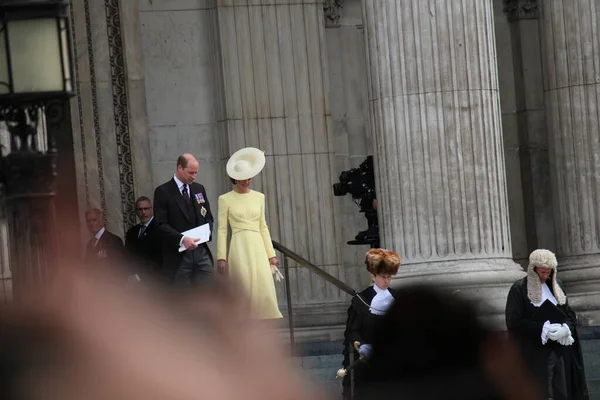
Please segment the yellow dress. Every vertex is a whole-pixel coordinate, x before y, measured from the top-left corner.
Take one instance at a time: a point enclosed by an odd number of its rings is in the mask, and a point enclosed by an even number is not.
[[[264,194],[254,191],[242,194],[232,191],[218,197],[218,223],[217,260],[227,260],[230,277],[242,286],[250,300],[251,317],[255,319],[266,319],[283,318],[278,306],[274,281],[270,267],[269,259],[276,255],[271,241],[271,237],[265,219],[265,198]],[[228,223],[232,230],[231,241],[227,255],[227,243]]]

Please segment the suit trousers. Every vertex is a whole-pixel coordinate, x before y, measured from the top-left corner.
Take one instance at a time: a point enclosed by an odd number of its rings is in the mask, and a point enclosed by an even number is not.
[[[184,252],[182,260],[174,276],[174,285],[182,287],[191,286],[205,282],[213,277],[214,269],[212,255],[206,246],[199,246],[194,250]]]
[[[548,376],[549,380],[548,382],[550,398],[554,400],[568,400],[568,397],[566,381],[565,369],[562,355],[558,354],[553,350],[548,357]]]

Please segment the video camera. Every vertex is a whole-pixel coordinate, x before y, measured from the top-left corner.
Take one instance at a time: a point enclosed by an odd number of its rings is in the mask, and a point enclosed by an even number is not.
[[[361,163],[359,167],[344,171],[340,175],[339,182],[333,185],[334,196],[343,196],[350,194],[354,200],[358,200],[360,211],[364,213],[368,223],[368,229],[357,234],[354,241],[349,241],[348,244],[353,245],[358,245],[369,244],[373,248],[379,247],[379,237],[377,213],[373,205],[376,198],[373,156],[368,156],[366,160]]]
[[[333,185],[334,196],[344,196],[349,193],[351,194],[353,199],[361,199],[368,197],[375,200],[375,182],[373,160],[373,156],[368,156],[366,160],[362,162],[358,168],[354,168],[347,171],[343,171],[340,175],[339,182]]]

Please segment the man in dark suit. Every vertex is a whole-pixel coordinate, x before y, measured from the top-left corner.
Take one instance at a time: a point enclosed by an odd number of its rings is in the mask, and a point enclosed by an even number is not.
[[[136,214],[141,223],[134,226],[127,231],[125,239],[125,247],[129,261],[133,270],[142,276],[141,280],[145,280],[143,276],[147,276],[150,279],[160,279],[162,264],[162,259],[161,242],[155,222],[153,214],[152,202],[148,197],[142,196],[136,200]]]
[[[99,264],[112,265],[123,261],[123,243],[120,237],[106,230],[104,222],[104,215],[101,210],[94,208],[86,211],[86,224],[89,231],[93,236],[86,246],[85,261],[90,264]]]
[[[190,285],[211,278],[213,274],[213,260],[207,243],[197,244],[198,238],[193,238],[182,235],[182,232],[189,230],[204,224],[209,224],[211,233],[214,221],[205,189],[202,185],[194,182],[199,168],[199,162],[190,154],[182,154],[177,161],[177,169],[173,178],[155,189],[154,198],[154,212],[155,222],[162,241],[163,268],[171,274],[174,285]],[[187,251],[177,252],[181,244]]]

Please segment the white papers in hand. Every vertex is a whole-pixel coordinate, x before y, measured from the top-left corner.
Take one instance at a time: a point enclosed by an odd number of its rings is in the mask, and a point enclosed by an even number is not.
[[[196,244],[200,244],[208,241],[210,237],[210,228],[209,224],[205,224],[181,233],[183,235],[192,238],[197,238]],[[178,251],[181,252],[186,251],[186,249],[182,244]]]

